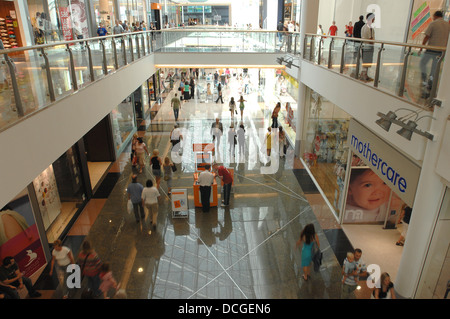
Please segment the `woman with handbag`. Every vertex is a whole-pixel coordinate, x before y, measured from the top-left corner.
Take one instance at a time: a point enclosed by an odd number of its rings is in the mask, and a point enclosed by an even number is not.
[[[317,235],[313,224],[307,224],[301,232],[299,240],[296,243],[296,250],[302,244],[301,259],[301,266],[303,269],[303,278],[306,282],[310,277],[310,271],[313,254],[313,248],[315,244],[318,250],[320,247],[319,239]]]
[[[156,184],[156,188],[159,189],[162,173],[161,167],[163,164],[161,159],[159,156],[159,151],[158,149],[154,149],[153,151],[153,155],[150,159],[150,162],[152,166],[152,172],[155,177]]]
[[[100,281],[99,274],[102,263],[99,257],[92,247],[89,241],[84,241],[82,245],[82,249],[78,256],[78,262],[81,266],[81,270],[82,276],[88,277],[88,289],[92,291],[94,296],[100,296],[101,292],[99,289],[100,285]]]

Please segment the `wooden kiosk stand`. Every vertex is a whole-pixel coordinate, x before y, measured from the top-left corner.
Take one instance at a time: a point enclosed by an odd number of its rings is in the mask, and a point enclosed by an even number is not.
[[[212,153],[214,150],[214,143],[204,143],[202,144],[193,144],[193,150],[195,158],[195,163],[196,171],[193,175],[194,179],[193,187],[194,197],[194,201],[195,207],[202,207],[201,201],[200,190],[200,186],[197,182],[200,172],[205,170],[205,165],[212,165]],[[218,194],[217,183],[215,179],[211,190],[210,207],[218,207]]]

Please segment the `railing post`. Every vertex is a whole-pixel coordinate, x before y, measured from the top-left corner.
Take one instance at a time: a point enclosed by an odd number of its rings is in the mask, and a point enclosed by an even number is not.
[[[17,112],[20,117],[24,116],[24,112],[22,103],[15,73],[15,67],[14,63],[9,57],[7,54],[4,54],[5,60],[7,65],[8,65],[13,92],[14,104],[16,108]]]
[[[111,38],[112,42],[113,51],[114,61],[114,67],[116,71],[119,68],[118,63],[117,53],[117,49],[115,39],[117,38]]]
[[[149,33],[147,32],[145,36],[147,40],[147,46],[150,54],[151,52],[152,54],[152,50],[151,41],[149,39]]]
[[[408,49],[406,51],[403,62],[402,72],[401,76],[400,85],[399,89],[398,94],[399,97],[403,97],[406,80],[407,66],[409,58],[410,53],[411,51],[411,47],[408,47]]]
[[[66,44],[66,51],[68,52],[69,56],[69,67],[70,73],[73,89],[75,91],[79,90],[78,89],[77,81],[76,76],[74,62],[72,51],[70,48],[69,44]]]
[[[50,68],[48,57],[43,48],[41,50],[41,55],[44,59],[45,67],[46,72],[48,89],[50,100],[52,102],[54,102],[56,99],[53,83]]]
[[[377,62],[375,74],[374,81],[374,87],[378,87],[379,80],[380,76],[381,60],[381,54],[383,50],[384,52],[384,43],[382,43],[378,52],[377,58]]]
[[[332,67],[332,52],[333,54],[332,49],[333,51],[334,38],[331,38],[330,44],[329,46],[328,63],[328,69],[331,69]]]
[[[340,72],[342,75],[345,65],[345,48],[347,44],[347,39],[345,39],[342,47],[341,56],[340,68]]]
[[[126,46],[125,40],[123,36],[121,38],[121,47],[124,61],[124,65],[127,65],[127,61]]]
[[[358,49],[356,64],[355,73],[355,78],[358,79],[359,77],[360,68],[361,52],[363,44],[363,43],[364,42],[360,41]]]
[[[319,39],[318,54],[318,59],[317,64],[320,65],[321,63],[322,51],[322,47],[323,39],[321,35]]]
[[[311,37],[310,46],[310,59],[308,60],[313,61],[313,57],[314,51],[313,53],[314,49],[313,51],[314,47],[314,36]],[[319,44],[319,49],[320,47],[320,42]]]
[[[140,59],[141,56],[140,51],[140,44],[138,38],[139,35],[136,34],[135,38],[136,42],[137,54],[138,59]]]
[[[132,35],[130,35],[129,39],[131,55],[131,62],[135,61],[134,60],[134,54],[133,50],[134,52],[133,46]]]
[[[303,55],[303,59],[306,59],[307,43],[307,37],[305,34],[304,38],[304,42]]]
[[[438,85],[438,81],[441,65],[442,61],[444,60],[445,52],[442,52],[441,56],[439,58],[437,63],[436,64],[436,68],[433,75],[432,88],[431,86],[430,94],[427,101],[427,105],[430,107],[432,107],[431,103],[432,101],[436,96]]]
[[[107,70],[106,50],[105,51],[104,39],[99,39],[102,50],[102,67],[104,75],[107,75],[108,71]]]
[[[95,76],[93,67],[93,63],[92,54],[90,46],[88,42],[86,42],[86,46],[88,53],[89,70],[90,74],[90,78],[91,82],[94,82],[95,80]]]
[[[146,55],[145,40],[144,35],[142,34],[140,34],[141,43],[143,51],[143,55],[145,56]]]

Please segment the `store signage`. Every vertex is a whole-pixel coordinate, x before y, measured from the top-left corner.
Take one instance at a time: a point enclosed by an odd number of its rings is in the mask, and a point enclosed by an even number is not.
[[[72,26],[70,14],[70,11],[68,7],[59,7],[59,15],[61,23],[63,36],[65,41],[69,41],[73,40],[72,31]]]
[[[432,20],[430,12],[430,8],[426,1],[414,12],[413,16],[413,20],[411,23],[411,29],[413,33],[412,35],[412,39],[414,39],[423,32],[428,25],[432,22]]]
[[[420,173],[420,167],[411,161],[393,147],[374,134],[361,124],[355,120],[351,118],[348,136],[348,144],[351,150],[399,196],[404,202],[413,207],[413,205]]]

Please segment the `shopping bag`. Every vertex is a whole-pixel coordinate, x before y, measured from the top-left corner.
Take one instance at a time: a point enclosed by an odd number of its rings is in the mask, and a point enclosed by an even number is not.
[[[135,166],[137,165],[137,157],[135,154],[132,159],[132,165]]]
[[[131,201],[132,200],[128,200],[127,205],[127,210],[128,214],[131,214],[133,211],[133,205]]]

